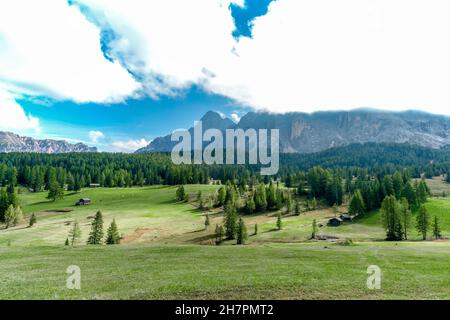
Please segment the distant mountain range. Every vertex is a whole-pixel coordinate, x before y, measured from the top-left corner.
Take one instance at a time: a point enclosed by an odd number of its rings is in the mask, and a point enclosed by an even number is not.
[[[239,128],[246,130],[250,128],[259,129],[280,129],[280,152],[285,153],[313,153],[329,149],[334,147],[345,146],[356,143],[403,143],[422,146],[435,149],[450,145],[450,117],[435,115],[417,111],[395,112],[382,111],[369,109],[360,109],[351,111],[341,111],[319,112],[310,114],[304,113],[296,113],[276,114],[260,112],[251,112],[245,115],[237,124],[227,118],[222,118],[218,113],[210,111],[200,119],[203,123],[203,130],[215,128],[223,131],[228,128],[234,129]],[[171,141],[171,134],[155,139],[148,146],[137,151],[137,153],[160,152],[170,152],[176,143]]]
[[[49,140],[51,139],[42,140],[38,140],[28,137],[23,137],[13,133],[7,132],[0,132],[0,152],[6,153],[15,152],[23,152],[46,153],[52,154],[53,153],[72,153],[97,152],[97,148],[88,146],[82,143],[72,144],[65,141]]]

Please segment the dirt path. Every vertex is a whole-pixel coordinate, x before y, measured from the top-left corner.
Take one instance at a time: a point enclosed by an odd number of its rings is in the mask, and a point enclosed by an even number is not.
[[[121,241],[122,244],[127,244],[135,242],[137,240],[145,234],[151,231],[149,228],[137,228],[133,233],[125,236]]]

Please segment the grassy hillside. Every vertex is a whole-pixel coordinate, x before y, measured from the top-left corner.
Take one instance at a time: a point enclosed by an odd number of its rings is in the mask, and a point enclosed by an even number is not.
[[[20,198],[26,215],[36,212],[38,223],[32,228],[27,228],[27,219],[18,227],[0,231],[0,245],[8,242],[14,245],[63,245],[72,223],[75,219],[80,223],[82,230],[82,236],[81,243],[85,243],[89,233],[93,216],[99,209],[104,214],[105,227],[115,218],[119,227],[119,232],[126,237],[124,242],[142,242],[163,241],[167,238],[172,240],[175,236],[188,232],[203,229],[204,218],[192,205],[175,202],[175,187],[146,187],[144,188],[110,189],[85,189],[79,193],[67,194],[63,200],[53,202],[46,199],[46,193],[29,193],[22,191]],[[188,191],[195,194],[200,190],[204,192],[213,192],[217,186],[188,186]],[[79,199],[85,197],[89,198],[93,201],[91,206],[74,206]],[[71,212],[57,212],[69,210]]]
[[[420,242],[414,228],[410,231],[412,242],[387,243],[382,241],[385,235],[381,225],[379,212],[373,212],[354,222],[335,228],[326,226],[327,220],[336,214],[332,209],[322,209],[295,216],[284,216],[282,231],[276,230],[276,212],[244,217],[250,237],[247,246],[236,246],[234,241],[227,241],[221,246],[199,245],[212,243],[215,225],[224,223],[220,210],[209,211],[211,222],[209,229],[204,230],[204,213],[199,211],[193,203],[180,203],[175,201],[176,187],[146,187],[122,189],[86,189],[79,193],[66,195],[63,200],[53,202],[46,200],[46,193],[31,193],[21,190],[20,199],[26,215],[37,214],[38,222],[33,228],[28,228],[26,222],[14,228],[0,231],[0,299],[26,298],[59,299],[163,299],[176,298],[293,299],[414,299],[421,298],[447,299],[450,293],[450,278],[445,271],[450,269],[450,243],[446,241]],[[102,210],[106,227],[114,217],[124,238],[121,245],[93,247],[84,245],[90,230],[91,219],[97,210]],[[440,216],[444,236],[450,236],[450,198],[435,197],[426,204],[431,214]],[[353,239],[356,244],[352,247],[330,242],[309,242],[313,218],[322,224],[318,234],[332,237]],[[65,289],[66,269],[70,265],[79,265],[82,273],[82,290],[76,292]],[[383,269],[382,291],[371,291],[366,288],[367,267],[374,264]],[[73,220],[79,221],[82,227],[82,238],[78,246],[71,248],[63,245]],[[217,186],[186,186],[192,200],[200,190],[204,195],[217,191]],[[92,198],[92,206],[75,207],[76,200],[84,197]],[[432,188],[449,188],[441,180],[432,182]],[[258,234],[253,236],[254,224],[258,224]],[[338,212],[346,212],[346,207],[341,207]]]
[[[224,223],[221,212],[216,210],[209,212],[212,227],[204,231],[204,212],[200,212],[192,202],[188,204],[175,201],[175,187],[155,187],[116,189],[85,189],[79,193],[67,194],[63,200],[53,202],[46,199],[46,193],[28,193],[23,189],[20,196],[25,214],[29,215],[33,212],[37,215],[38,223],[32,228],[27,227],[27,219],[19,226],[6,230],[0,230],[0,245],[5,244],[17,246],[40,245],[63,245],[72,223],[76,220],[80,223],[82,230],[82,238],[79,244],[84,244],[88,236],[93,216],[99,209],[103,213],[106,227],[114,217],[119,227],[120,232],[124,237],[123,244],[151,243],[160,244],[211,244],[215,225]],[[340,227],[327,227],[327,221],[336,215],[332,209],[322,209],[304,213],[299,216],[292,215],[283,217],[283,227],[281,231],[276,230],[276,212],[244,217],[250,237],[248,243],[301,242],[308,240],[311,234],[312,221],[316,219],[320,226],[318,235],[341,238],[348,238],[358,241],[374,241],[383,240],[385,236],[379,211],[370,213],[352,223],[346,223]],[[436,198],[431,199],[426,205],[432,217],[439,216],[443,235],[450,236],[450,198]],[[217,191],[217,186],[196,185],[185,187],[193,200],[200,190],[204,195]],[[92,205],[79,207],[75,206],[77,200],[86,196],[92,200]],[[410,232],[410,240],[420,240],[419,236],[414,229],[414,216]],[[441,189],[447,186],[434,181],[433,187]],[[258,235],[253,235],[254,225],[258,223]],[[340,207],[337,214],[346,212],[347,207]]]

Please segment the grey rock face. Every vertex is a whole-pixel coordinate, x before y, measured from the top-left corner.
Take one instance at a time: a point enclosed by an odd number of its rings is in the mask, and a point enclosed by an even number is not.
[[[347,111],[317,112],[311,114],[299,113],[276,114],[251,112],[244,116],[238,124],[234,124],[231,120],[221,118],[217,113],[209,112],[202,118],[204,129],[215,128],[224,130],[228,128],[280,129],[280,151],[284,153],[312,153],[339,146],[343,146],[355,143],[405,143],[419,145],[436,149],[450,144],[450,117],[435,115],[417,111],[393,112],[359,109],[361,110]],[[170,152],[175,144],[171,140],[171,135],[155,139],[148,147],[137,151],[138,153],[153,152]]]
[[[42,140],[38,140],[28,137],[24,137],[8,132],[0,132],[0,152],[6,153],[17,152],[50,153],[48,154],[57,153],[70,153],[97,152],[97,148],[93,147],[89,147],[83,143],[71,144],[65,141],[49,140],[51,139]]]

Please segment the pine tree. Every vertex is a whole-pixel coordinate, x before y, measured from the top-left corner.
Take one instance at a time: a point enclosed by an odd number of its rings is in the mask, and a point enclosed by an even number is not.
[[[69,244],[69,239],[67,238],[66,237],[65,246],[69,246],[70,242]]]
[[[58,184],[56,180],[49,185],[49,192],[47,198],[53,201],[55,201],[63,198],[64,196],[64,192],[60,185]]]
[[[402,197],[406,199],[407,199],[408,202],[410,207],[413,209],[417,209],[418,205],[417,195],[413,187],[410,182],[407,182],[404,187],[402,191]]]
[[[121,237],[120,237],[115,219],[114,218],[107,231],[106,245],[115,245],[120,244]]]
[[[221,206],[225,205],[226,191],[224,187],[222,185],[218,191],[218,202],[219,206]]]
[[[75,180],[72,174],[69,172],[67,176],[67,186],[68,184],[67,190],[72,191],[76,190],[75,189]]]
[[[366,210],[366,207],[360,190],[359,190],[355,192],[350,201],[349,208],[349,213],[353,215],[357,215],[364,214]]]
[[[252,196],[251,196],[247,199],[246,206],[246,212],[250,215],[254,213],[256,209],[256,206]]]
[[[9,206],[9,201],[7,192],[3,189],[1,189],[0,192],[0,222],[4,222],[6,220],[5,218],[5,214]]]
[[[23,214],[22,210],[20,206],[16,206],[14,209],[14,217],[13,224],[16,225],[20,223],[23,219]]]
[[[176,199],[179,201],[185,201],[186,197],[186,194],[185,189],[183,185],[179,186],[176,192]]]
[[[257,213],[258,212],[262,212],[266,210],[268,206],[266,191],[266,189],[263,184],[259,184],[256,189],[254,199]]]
[[[233,204],[229,203],[225,206],[225,219],[224,223],[225,227],[225,234],[227,239],[230,240],[235,239],[236,235],[237,227],[237,214],[236,209]]]
[[[316,239],[318,231],[318,228],[316,219],[314,219],[312,225],[312,232],[311,239]]]
[[[277,228],[279,231],[282,230],[282,218],[281,213],[278,213],[277,217],[277,221],[276,224]]]
[[[403,236],[405,240],[408,240],[408,230],[411,224],[411,211],[410,209],[408,200],[404,198],[401,199],[400,207],[400,211],[403,228]]]
[[[69,234],[68,238],[69,238],[71,242],[71,246],[74,246],[75,244],[81,236],[81,230],[78,221],[74,221],[73,224],[73,226],[69,232]]]
[[[403,240],[403,226],[401,216],[400,206],[394,195],[386,197],[382,204],[381,213],[382,221],[384,229],[385,228],[387,236],[386,240],[393,241]]]
[[[300,201],[299,203],[298,199],[295,203],[295,213],[296,215],[300,215],[301,213]]]
[[[216,244],[221,244],[223,240],[224,234],[224,229],[222,225],[216,225],[215,234],[216,240]]]
[[[273,182],[270,182],[268,189],[266,192],[267,198],[267,207],[270,209],[272,209],[276,207],[278,201],[277,196],[276,190],[274,185]]]
[[[433,236],[434,236],[436,240],[442,238],[441,231],[439,220],[437,216],[435,216],[434,219],[432,228],[433,230]]]
[[[13,205],[10,205],[6,211],[5,214],[5,220],[6,228],[8,228],[14,224],[15,216],[15,209]]]
[[[35,213],[32,213],[32,214],[29,221],[29,227],[33,227],[34,225],[37,221],[37,219]]]
[[[287,213],[291,213],[293,210],[293,203],[291,195],[289,194],[286,200],[286,211]]]
[[[426,208],[422,205],[419,209],[416,220],[416,228],[420,235],[422,235],[422,240],[426,240],[429,228],[430,228],[430,221],[429,214]]]
[[[258,233],[258,224],[255,224],[254,227],[254,235],[257,235]]]
[[[239,219],[239,220],[237,232],[237,244],[240,245],[244,245],[248,238],[247,231],[245,224],[242,218]]]
[[[421,180],[416,190],[417,198],[420,204],[422,204],[426,203],[428,199],[429,191],[428,187],[425,181],[423,180]]]
[[[97,245],[102,244],[103,234],[103,223],[102,212],[98,211],[92,223],[91,230],[91,232],[88,239],[87,244],[92,245]]]

